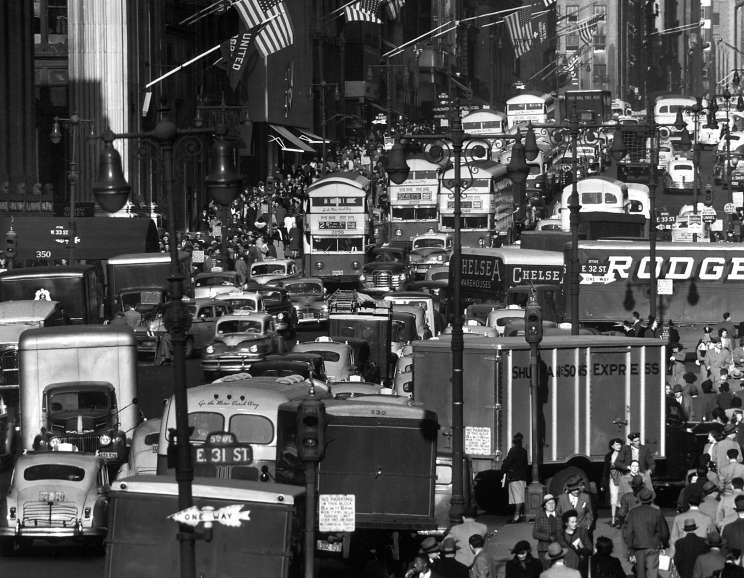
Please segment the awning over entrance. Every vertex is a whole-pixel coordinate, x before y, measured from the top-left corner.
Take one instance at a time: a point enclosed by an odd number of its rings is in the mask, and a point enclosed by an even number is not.
[[[331,141],[315,134],[307,130],[303,129],[297,129],[300,133],[299,138],[302,141],[312,144],[324,144],[322,143],[330,144]]]
[[[279,147],[284,151],[302,153],[306,152],[315,153],[316,151],[311,147],[301,140],[285,127],[272,124],[270,126],[277,135],[269,135],[269,142],[276,142]]]

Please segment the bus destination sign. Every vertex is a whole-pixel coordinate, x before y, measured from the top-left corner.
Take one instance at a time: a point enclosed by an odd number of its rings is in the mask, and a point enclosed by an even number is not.
[[[252,446],[247,443],[239,443],[233,432],[213,432],[208,435],[204,445],[193,448],[195,464],[232,465],[249,465],[253,463],[253,459]]]

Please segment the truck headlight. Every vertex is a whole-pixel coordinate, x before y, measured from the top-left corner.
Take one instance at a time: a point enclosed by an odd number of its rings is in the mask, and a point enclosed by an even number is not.
[[[249,351],[253,353],[257,353],[259,349],[257,344],[255,344],[250,346]]]
[[[366,276],[363,272],[359,277],[359,280],[362,282],[366,281]]]
[[[277,314],[277,320],[283,320],[285,316],[285,314],[280,312],[280,313]]]
[[[112,440],[111,436],[108,436],[110,435],[104,433],[99,436],[99,444],[102,446],[107,446],[111,444]]]
[[[205,348],[205,352],[208,354],[213,354],[214,352],[214,347],[213,345],[209,345]]]

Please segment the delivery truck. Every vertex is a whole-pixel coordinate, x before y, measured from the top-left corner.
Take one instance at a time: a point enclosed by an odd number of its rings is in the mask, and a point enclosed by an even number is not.
[[[542,481],[569,465],[581,468],[590,480],[599,481],[609,440],[615,437],[625,438],[631,432],[639,431],[644,444],[652,448],[658,460],[663,460],[667,454],[665,434],[665,410],[666,346],[659,340],[596,335],[586,336],[546,336],[539,346],[538,379],[541,422],[536,429],[532,424],[530,393],[531,386],[530,347],[523,337],[492,338],[465,334],[463,355],[464,449],[470,471],[479,482],[474,488],[476,500],[481,501],[502,494],[500,469],[515,434],[520,431],[532,462],[532,436],[539,431],[543,449]],[[438,450],[441,455],[452,455],[451,335],[443,335],[438,338],[413,343],[414,398],[439,416]],[[683,473],[671,473],[682,479]]]
[[[21,335],[18,348],[22,449],[31,450],[47,449],[59,444],[67,444],[82,452],[96,452],[109,462],[112,475],[127,459],[131,433],[139,422],[140,414],[136,402],[136,351],[133,333],[129,329],[98,325],[78,325],[36,328],[27,330]]]
[[[195,477],[192,485],[193,505],[191,519],[213,520],[209,529],[202,522],[195,530],[204,539],[197,539],[195,543],[195,576],[251,576],[271,578],[285,578],[302,575],[302,556],[298,545],[302,543],[301,531],[304,508],[304,488],[292,486],[243,480],[227,480]],[[181,576],[179,528],[178,485],[172,476],[133,476],[115,482],[110,490],[109,520],[104,577],[109,578],[129,578],[133,576],[156,576],[166,578]]]

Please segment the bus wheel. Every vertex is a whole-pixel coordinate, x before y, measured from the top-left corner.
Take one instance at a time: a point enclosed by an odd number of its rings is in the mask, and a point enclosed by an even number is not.
[[[497,470],[488,470],[477,473],[474,482],[474,498],[476,503],[479,508],[487,513],[502,513],[506,512],[507,501],[505,491],[501,484],[503,474]]]

